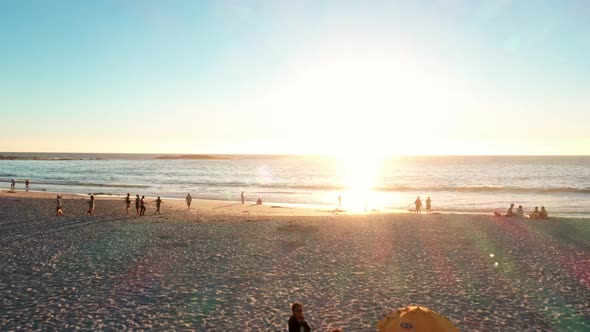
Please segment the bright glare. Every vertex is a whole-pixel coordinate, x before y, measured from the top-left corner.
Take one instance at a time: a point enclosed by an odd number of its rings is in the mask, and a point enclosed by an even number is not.
[[[366,155],[352,154],[338,157],[338,165],[341,178],[341,182],[344,188],[342,195],[342,209],[352,212],[357,212],[370,211],[374,202],[375,195],[373,190],[378,174],[379,167],[383,158],[373,155],[372,156]]]

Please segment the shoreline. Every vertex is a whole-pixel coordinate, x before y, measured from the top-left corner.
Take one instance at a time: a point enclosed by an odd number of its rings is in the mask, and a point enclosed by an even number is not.
[[[329,214],[364,215],[391,214],[430,215],[424,212],[417,214],[410,210],[396,209],[373,209],[369,210],[347,209],[345,205],[339,207],[335,205],[308,204],[275,202],[265,202],[261,205],[256,205],[254,201],[250,202],[247,201],[242,205],[240,201],[233,200],[193,198],[193,204],[200,202],[200,208],[205,210],[218,209],[226,207],[227,212],[238,212],[240,206],[248,208],[252,206],[256,206],[260,208],[255,212],[262,213],[268,213],[272,215],[278,215],[282,211],[285,215],[300,216],[319,216]],[[47,199],[55,199],[56,195],[61,195],[65,199],[86,199],[91,195],[88,193],[63,193],[46,191],[24,190],[17,190],[14,192],[7,190],[0,190],[0,197],[36,198]],[[429,214],[432,215],[440,214],[445,215],[488,216],[493,216],[493,210],[489,213],[473,212],[465,211],[435,210]],[[126,195],[120,195],[97,193],[95,199],[103,201],[109,201],[118,202],[123,199]],[[576,215],[551,215],[549,220],[562,219],[590,220],[590,215],[586,216]],[[165,201],[170,201],[175,202],[175,207],[185,206],[184,198],[170,197],[160,197]],[[150,202],[157,197],[145,196]],[[522,218],[523,221],[530,221],[535,219]],[[135,204],[132,201],[132,209]],[[131,195],[132,200],[136,197]]]

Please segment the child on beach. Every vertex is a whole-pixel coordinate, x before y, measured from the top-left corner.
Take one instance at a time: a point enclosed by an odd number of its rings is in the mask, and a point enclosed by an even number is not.
[[[514,205],[515,204],[511,203],[510,207],[509,207],[505,216],[508,217],[514,217],[516,215],[513,211]]]
[[[539,211],[537,206],[535,207],[533,212],[529,214],[529,218],[532,219],[538,219],[539,217],[540,211]]]
[[[311,329],[305,320],[303,314],[303,304],[297,302],[293,303],[291,308],[293,314],[290,318],[288,322],[288,331],[291,332],[303,332],[301,331],[310,332]]]
[[[156,200],[154,201],[156,204],[156,210],[154,214],[160,214],[160,206],[162,202],[161,198],[158,196]]]
[[[88,201],[89,208],[87,212],[90,215],[94,215],[95,211],[95,204],[94,197],[92,194],[90,197],[89,203]]]

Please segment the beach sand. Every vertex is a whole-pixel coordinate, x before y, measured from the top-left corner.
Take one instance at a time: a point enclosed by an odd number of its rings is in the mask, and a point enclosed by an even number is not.
[[[315,332],[341,326],[346,331],[376,331],[375,324],[390,312],[406,305],[424,305],[443,315],[463,331],[590,331],[590,220],[555,218],[543,221],[503,218],[481,215],[441,214],[336,213],[330,209],[309,209],[220,201],[193,200],[190,212],[182,200],[164,200],[160,215],[153,215],[155,204],[151,197],[145,217],[136,217],[133,204],[127,217],[122,198],[97,198],[95,217],[85,215],[87,196],[63,195],[65,216],[55,218],[55,194],[27,192],[8,193],[0,192],[0,262],[0,330],[117,330],[142,329],[216,331],[286,331],[292,301],[303,301],[305,316]]]

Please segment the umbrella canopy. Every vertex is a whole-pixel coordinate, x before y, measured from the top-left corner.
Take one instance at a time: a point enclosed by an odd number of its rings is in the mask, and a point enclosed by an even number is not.
[[[459,330],[450,322],[444,317],[426,307],[416,306],[407,306],[391,313],[377,323],[378,332],[459,332]]]

